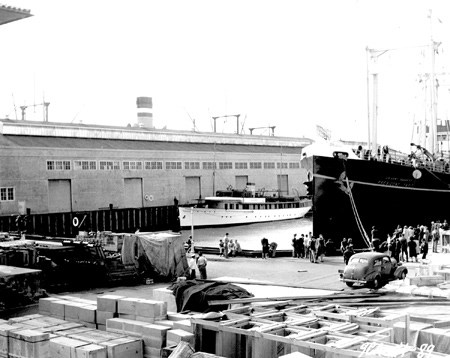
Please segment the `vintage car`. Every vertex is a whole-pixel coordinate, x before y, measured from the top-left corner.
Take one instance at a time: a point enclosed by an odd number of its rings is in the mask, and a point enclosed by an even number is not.
[[[383,253],[373,252],[364,252],[355,254],[351,257],[348,264],[343,271],[340,269],[340,276],[342,281],[346,283],[348,287],[357,286],[362,286],[371,287],[376,289],[380,288],[389,282],[398,279],[404,279],[408,271],[406,267],[402,265],[388,255]]]

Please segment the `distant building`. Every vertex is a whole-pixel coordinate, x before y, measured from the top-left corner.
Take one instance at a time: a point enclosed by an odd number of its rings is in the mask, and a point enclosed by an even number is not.
[[[285,195],[305,194],[304,182],[306,178],[306,171],[300,168],[300,155],[302,147],[311,143],[309,139],[265,136],[206,133],[149,129],[137,127],[112,127],[95,125],[9,120],[0,120],[0,216],[17,214],[20,209],[27,208],[33,213],[47,213],[95,210],[109,207],[111,203],[114,208],[137,208],[151,206],[172,205],[176,196],[180,204],[195,203],[198,198],[213,195],[216,190],[225,189],[230,185],[235,188],[243,189],[248,182],[255,182],[257,190],[278,191]]]
[[[22,110],[22,120],[0,120],[0,216],[15,215],[29,210],[34,214],[97,210],[103,208],[137,208],[156,206],[173,205],[175,197],[180,204],[195,203],[197,199],[213,195],[215,191],[232,186],[239,189],[245,188],[248,181],[256,183],[256,190],[278,192],[285,195],[305,194],[304,182],[306,178],[305,170],[300,168],[300,154],[303,147],[311,143],[309,139],[241,135],[162,130],[153,127],[152,97],[139,97],[137,101],[138,115],[136,126],[119,127],[48,122],[48,111],[43,122],[25,121],[25,106]],[[0,25],[31,16],[30,11],[0,5]]]

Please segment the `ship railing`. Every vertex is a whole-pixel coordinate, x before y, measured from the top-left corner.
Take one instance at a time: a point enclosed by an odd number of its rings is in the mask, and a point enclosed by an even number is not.
[[[447,161],[439,160],[433,162],[426,160],[420,160],[418,159],[414,160],[408,155],[402,153],[394,152],[384,156],[382,155],[374,157],[369,157],[365,156],[363,160],[372,160],[381,161],[394,164],[411,167],[421,168],[433,171],[435,172],[450,173],[450,165]]]

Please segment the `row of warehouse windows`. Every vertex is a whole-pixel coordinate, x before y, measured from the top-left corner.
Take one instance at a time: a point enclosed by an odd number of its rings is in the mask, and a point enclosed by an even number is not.
[[[101,161],[75,160],[73,163],[73,170],[130,170],[163,170],[163,161],[122,161],[122,165],[120,161]],[[281,162],[283,163],[267,162],[262,163],[260,162],[234,162],[235,169],[276,169],[300,169],[300,162]],[[219,169],[224,170],[229,169],[233,169],[233,162],[218,162],[218,166],[216,162],[184,162],[184,169],[200,169],[200,163],[202,169],[206,170]],[[47,160],[47,170],[71,170],[71,161]],[[165,161],[165,169],[174,170],[183,169],[183,162],[179,161]]]

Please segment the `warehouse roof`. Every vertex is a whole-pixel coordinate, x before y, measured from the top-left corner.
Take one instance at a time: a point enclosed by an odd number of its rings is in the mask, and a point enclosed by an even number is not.
[[[1,25],[22,19],[32,16],[30,12],[30,10],[18,8],[1,4],[0,5],[0,25]]]
[[[0,135],[0,147],[19,148],[52,148],[56,149],[60,148],[93,149],[119,150],[158,151],[175,151],[220,152],[247,153],[271,153],[300,154],[301,147],[286,147],[262,145],[226,144],[202,143],[176,142],[122,140],[118,139],[104,139],[82,138],[41,136],[8,135]]]
[[[162,129],[150,129],[135,127],[117,127],[94,124],[87,125],[82,124],[47,122],[19,121],[19,120],[0,119],[0,134],[7,135],[67,138],[106,139],[113,140],[159,142],[216,144],[229,144],[249,146],[271,146],[276,148],[285,147],[301,148],[312,143],[312,139],[293,137],[282,137],[238,134],[228,133],[205,132]]]

